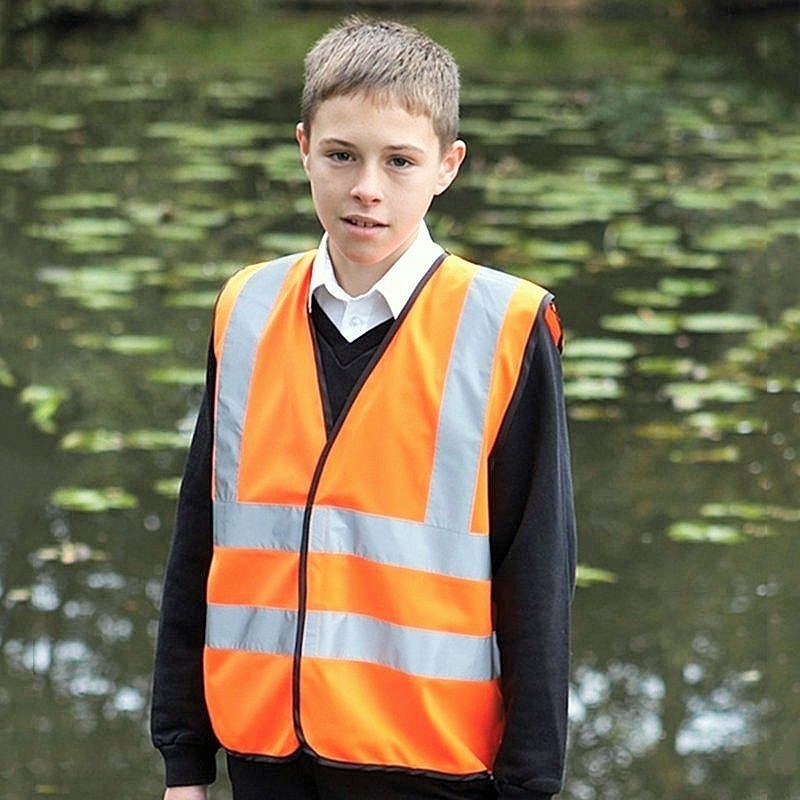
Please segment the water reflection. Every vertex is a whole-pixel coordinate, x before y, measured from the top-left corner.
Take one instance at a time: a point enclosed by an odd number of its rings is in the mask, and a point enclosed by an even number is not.
[[[730,53],[681,52],[659,39],[658,57],[619,77],[649,35],[618,24],[619,53],[602,52],[608,72],[531,80],[540,51],[564,59],[559,43],[541,40],[535,48],[500,48],[491,31],[480,31],[480,65],[456,36],[450,44],[472,74],[464,98],[464,131],[472,146],[468,170],[430,214],[436,237],[465,254],[525,274],[555,289],[568,330],[565,364],[581,528],[582,588],[576,597],[569,778],[563,797],[581,800],[745,800],[798,798],[800,686],[794,670],[800,601],[791,570],[798,558],[797,355],[800,348],[800,275],[796,268],[800,140],[797,109],[739,72]],[[16,68],[0,73],[0,233],[3,243],[0,396],[5,422],[0,452],[5,498],[0,510],[0,702],[4,742],[0,773],[9,800],[45,795],[101,798],[113,784],[123,796],[159,793],[160,771],[146,737],[147,696],[161,574],[184,449],[198,406],[211,303],[222,280],[241,264],[313,245],[318,236],[290,132],[297,86],[243,64],[209,68],[182,53],[183,69],[169,68],[167,52],[141,56],[141,39],[83,43],[33,73]],[[304,46],[328,23],[310,14]],[[273,25],[279,37],[298,28],[295,20]],[[487,77],[484,65],[497,61],[509,68]]]

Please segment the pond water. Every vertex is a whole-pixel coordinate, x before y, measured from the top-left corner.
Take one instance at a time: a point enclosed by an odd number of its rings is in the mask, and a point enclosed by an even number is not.
[[[800,635],[798,454],[800,318],[800,154],[796,14],[698,26],[681,20],[587,21],[528,28],[510,20],[440,14],[416,20],[453,50],[464,69],[463,133],[471,148],[466,169],[428,217],[437,238],[461,254],[535,279],[555,292],[567,331],[565,364],[580,531],[580,586],[576,595],[569,765],[564,798],[578,800],[788,800],[800,798]],[[15,41],[0,75],[0,413],[3,419],[0,453],[0,784],[6,800],[36,797],[158,797],[161,761],[148,744],[147,711],[155,622],[179,476],[199,400],[211,303],[222,280],[240,265],[313,245],[319,235],[292,140],[302,53],[335,18],[317,13],[202,25],[147,18],[139,30],[32,36]],[[213,796],[229,796],[222,780]]]

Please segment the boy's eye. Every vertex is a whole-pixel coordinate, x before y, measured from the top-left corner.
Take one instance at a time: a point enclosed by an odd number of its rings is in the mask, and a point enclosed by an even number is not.
[[[410,165],[411,163],[409,160],[401,156],[395,156],[390,159],[391,166],[402,168]]]
[[[335,161],[344,162],[351,160],[350,154],[346,152],[335,152],[328,154],[330,158]]]

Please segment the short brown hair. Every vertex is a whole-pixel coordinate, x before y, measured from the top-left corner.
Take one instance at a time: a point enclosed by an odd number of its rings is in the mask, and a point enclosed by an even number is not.
[[[379,101],[398,100],[409,114],[429,116],[443,150],[457,138],[459,114],[459,72],[452,55],[444,48],[416,29],[393,21],[371,21],[358,17],[351,17],[324,35],[307,54],[301,106],[302,121],[307,134],[321,102],[332,97],[356,95],[362,93],[376,97]]]

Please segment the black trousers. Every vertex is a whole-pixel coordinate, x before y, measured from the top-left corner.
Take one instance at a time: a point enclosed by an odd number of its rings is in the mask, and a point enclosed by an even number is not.
[[[497,797],[492,779],[447,780],[397,771],[372,770],[332,767],[317,763],[304,753],[290,761],[274,763],[254,761],[228,756],[228,770],[233,789],[233,800],[490,800]]]

